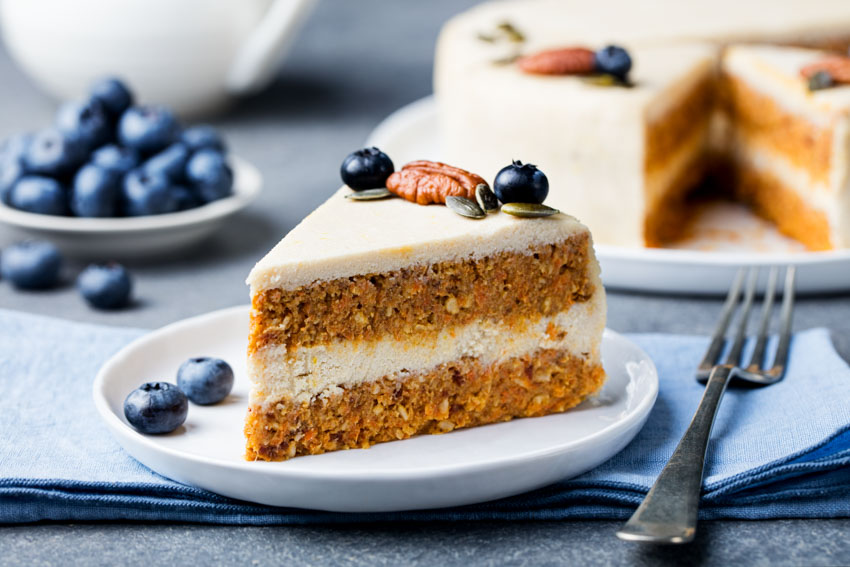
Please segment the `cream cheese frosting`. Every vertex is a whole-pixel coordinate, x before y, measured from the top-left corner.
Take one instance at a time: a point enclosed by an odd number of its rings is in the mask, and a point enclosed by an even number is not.
[[[631,49],[634,65],[631,75],[634,88],[599,87],[574,76],[544,76],[525,74],[515,65],[495,65],[484,47],[476,47],[478,58],[465,54],[458,57],[466,66],[453,59],[455,33],[445,32],[438,45],[435,87],[438,101],[442,143],[447,161],[463,164],[488,178],[513,159],[530,160],[547,173],[551,187],[549,203],[571,213],[589,226],[598,242],[626,246],[643,246],[643,215],[650,200],[667,188],[656,187],[658,181],[676,178],[673,170],[694,162],[697,155],[706,150],[710,134],[707,120],[675,154],[669,156],[669,172],[648,180],[644,171],[647,130],[655,122],[665,117],[670,108],[714,75],[717,49],[711,44],[693,43],[675,46],[644,46]],[[536,28],[529,35],[529,44],[539,35]],[[539,39],[539,47],[548,43]]]
[[[569,310],[550,317],[544,317],[520,330],[500,322],[480,321],[463,326],[445,329],[435,338],[399,341],[389,337],[375,341],[339,341],[331,344],[302,348],[290,354],[283,345],[266,346],[250,357],[248,370],[254,381],[250,402],[257,405],[265,400],[291,399],[296,402],[306,402],[317,396],[338,394],[345,387],[386,377],[399,377],[429,370],[439,365],[467,356],[474,357],[484,365],[524,355],[539,349],[562,349],[591,363],[600,363],[599,341],[605,322],[605,294],[600,284],[589,301],[573,304]],[[562,339],[551,337],[546,332],[551,323],[566,332]]]
[[[522,251],[539,244],[564,241],[570,236],[588,231],[574,218],[564,213],[541,219],[518,218],[504,213],[492,214],[479,221],[462,217],[441,205],[421,206],[399,198],[359,202],[348,200],[343,196],[352,191],[344,186],[298,225],[255,266],[248,277],[252,295],[269,288],[292,289],[319,281],[342,278],[354,275],[393,271],[412,265],[468,258],[479,258],[501,251]]]

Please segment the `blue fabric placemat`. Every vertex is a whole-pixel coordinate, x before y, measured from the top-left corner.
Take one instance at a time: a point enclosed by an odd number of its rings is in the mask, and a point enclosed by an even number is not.
[[[652,334],[630,335],[655,361],[660,373],[660,395],[644,429],[625,450],[589,473],[525,495],[463,508],[388,514],[340,514],[260,506],[229,499],[177,483],[154,473],[126,454],[102,425],[91,400],[91,385],[98,368],[111,354],[146,331],[92,325],[0,310],[0,524],[47,520],[118,520],[181,521],[232,524],[292,524],[373,521],[412,521],[502,519],[627,518],[651,486],[687,426],[703,391],[692,375],[708,341],[703,337]],[[833,349],[827,330],[815,329],[795,335],[788,376],[776,386],[751,390],[730,389],[721,407],[708,457],[702,518],[789,518],[850,517],[850,369]]]

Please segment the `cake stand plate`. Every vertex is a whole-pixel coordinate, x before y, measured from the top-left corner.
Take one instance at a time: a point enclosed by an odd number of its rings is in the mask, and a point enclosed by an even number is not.
[[[95,380],[93,395],[96,408],[117,441],[135,458],[156,472],[173,480],[241,500],[271,505],[345,512],[374,512],[439,508],[487,501],[522,493],[580,474],[606,461],[629,443],[644,424],[658,393],[658,377],[654,364],[643,351],[623,336],[606,329],[602,346],[603,362],[609,377],[601,393],[565,414],[526,419],[376,445],[370,449],[342,451],[278,462],[245,462],[242,427],[248,404],[249,384],[244,367],[249,323],[249,306],[240,306],[181,321],[145,335],[120,351],[103,366]],[[186,423],[171,434],[151,436],[138,433],[125,420],[122,409],[125,396],[143,382],[157,380],[175,381],[176,368],[189,357],[206,355],[223,358],[232,365],[237,379],[231,396],[216,406],[191,405]]]
[[[743,266],[798,265],[797,289],[801,293],[820,293],[850,290],[850,250],[809,252],[800,244],[778,233],[772,225],[754,216],[743,206],[727,203],[718,203],[703,207],[694,227],[694,235],[671,248],[630,248],[597,244],[596,249],[606,287],[650,292],[725,295],[738,269]],[[439,137],[437,104],[430,95],[401,108],[389,116],[372,132],[367,144],[381,147],[399,166],[409,161],[424,159],[444,161]]]

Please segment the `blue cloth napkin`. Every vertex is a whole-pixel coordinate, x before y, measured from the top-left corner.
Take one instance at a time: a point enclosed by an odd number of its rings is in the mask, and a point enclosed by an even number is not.
[[[460,508],[389,514],[340,514],[260,506],[229,499],[172,481],[154,473],[126,454],[102,425],[91,400],[91,383],[100,365],[122,346],[145,333],[141,330],[90,325],[0,310],[0,524],[48,520],[120,520],[181,521],[232,524],[292,524],[370,521],[413,521],[501,519],[627,518],[654,481],[687,426],[703,391],[692,375],[708,341],[703,337],[648,334],[631,336],[656,362],[660,375],[660,395],[645,427],[626,449],[588,474],[530,493],[498,501]],[[826,329],[816,329],[796,334],[792,344],[791,363],[785,381],[767,388],[729,391],[718,416],[707,464],[701,517],[757,519],[788,517],[850,517],[850,369],[833,349]]]

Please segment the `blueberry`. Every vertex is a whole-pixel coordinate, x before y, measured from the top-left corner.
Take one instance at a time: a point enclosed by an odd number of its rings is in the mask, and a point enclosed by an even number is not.
[[[28,212],[51,215],[65,215],[67,211],[65,191],[58,181],[52,178],[36,176],[24,176],[15,183],[9,194],[9,204],[14,208]]]
[[[118,139],[122,145],[136,149],[145,154],[153,154],[163,149],[170,144],[177,138],[179,131],[178,124],[173,114],[167,109],[161,106],[143,106],[141,107],[131,107],[122,114],[118,126]]]
[[[139,153],[133,149],[110,144],[103,146],[92,153],[91,162],[97,165],[110,170],[115,171],[121,174],[125,174],[139,165],[140,161]]]
[[[90,163],[85,165],[77,172],[72,184],[69,202],[70,208],[73,214],[80,217],[113,217],[118,215],[118,206],[121,189],[121,177],[118,172],[109,170],[94,164]]]
[[[181,211],[199,207],[202,203],[196,193],[189,187],[181,185],[176,185],[171,188],[172,193],[177,201],[177,210]]]
[[[221,136],[215,128],[209,125],[197,125],[185,129],[182,134],[181,140],[190,150],[195,151],[202,149],[212,149],[224,153],[226,150],[226,146]]]
[[[218,403],[227,397],[232,389],[234,381],[234,374],[230,366],[222,359],[207,357],[201,357],[188,359],[178,368],[177,379],[178,387],[182,389],[191,401],[200,405],[208,405]]]
[[[632,66],[632,61],[630,56],[624,48],[614,45],[610,45],[595,52],[595,66],[597,71],[615,76],[621,80],[626,80],[628,74]]]
[[[190,156],[190,152],[187,146],[181,143],[175,143],[164,150],[150,158],[142,166],[146,172],[154,174],[159,173],[164,175],[172,181],[178,182],[183,180],[184,175],[184,171]]]
[[[11,196],[12,189],[18,180],[24,175],[24,171],[19,160],[4,156],[0,156],[0,202],[9,205]]]
[[[223,155],[219,152],[212,150],[204,149],[195,153],[188,162],[186,168],[186,178],[195,190],[202,203],[206,203],[227,197],[232,193],[233,179],[233,174]]]
[[[55,123],[58,130],[70,138],[75,139],[85,146],[87,151],[97,147],[107,142],[111,136],[112,128],[105,108],[98,100],[89,100],[87,101],[71,101],[63,103],[57,112]]]
[[[43,289],[53,287],[58,283],[62,262],[62,258],[57,248],[48,242],[42,241],[25,241],[11,245],[0,254],[0,275],[18,288],[27,289]]]
[[[172,432],[185,422],[188,412],[188,400],[185,394],[175,385],[167,382],[149,382],[142,385],[128,395],[124,402],[124,414],[129,423],[140,432],[147,434],[159,434]]]
[[[55,129],[46,129],[35,135],[23,156],[22,161],[24,168],[30,173],[51,176],[62,176],[72,172],[86,160],[86,149],[85,144],[74,138],[67,136]]]
[[[130,172],[124,178],[122,188],[122,195],[123,213],[128,216],[141,216],[176,212],[178,205],[177,199],[173,193],[168,179],[163,174],[151,174],[138,169]]]
[[[99,309],[117,309],[129,305],[132,288],[132,281],[128,271],[122,265],[114,263],[106,264],[91,264],[77,277],[77,288],[85,300],[92,306]]]
[[[90,92],[92,98],[100,102],[111,117],[118,117],[132,105],[133,101],[133,95],[126,85],[121,81],[115,78],[105,78],[98,81],[93,84]]]
[[[547,176],[534,165],[530,164],[523,164],[515,159],[512,164],[501,169],[496,176],[493,187],[496,196],[503,203],[519,202],[524,203],[543,203],[548,194],[549,186]]]
[[[25,133],[23,134],[16,134],[11,136],[0,142],[0,161],[4,161],[8,160],[15,161],[21,161],[33,137],[31,134]]]
[[[342,181],[352,189],[356,191],[374,188],[384,187],[387,179],[394,172],[394,165],[390,158],[376,147],[361,149],[351,153],[343,160],[340,170]]]

